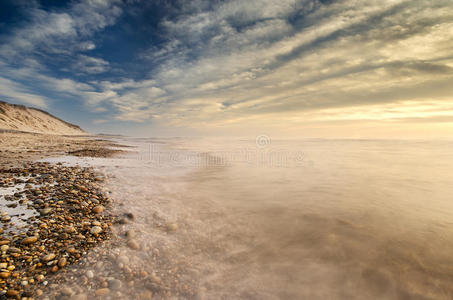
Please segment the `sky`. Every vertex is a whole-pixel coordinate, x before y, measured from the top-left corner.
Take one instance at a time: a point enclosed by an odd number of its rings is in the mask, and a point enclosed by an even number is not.
[[[42,108],[93,133],[116,133],[139,136],[254,135],[309,137],[386,138],[453,138],[453,3],[449,0],[276,0],[230,1],[210,0],[177,1],[103,0],[65,1],[0,0],[0,100]]]

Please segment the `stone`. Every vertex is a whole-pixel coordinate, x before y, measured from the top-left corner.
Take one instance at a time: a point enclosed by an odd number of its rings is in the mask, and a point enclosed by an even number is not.
[[[58,266],[61,267],[61,268],[66,266],[67,264],[67,259],[65,257],[61,257],[63,258],[60,258],[58,262]]]
[[[86,300],[88,299],[86,294],[82,294],[84,293],[80,294],[77,294],[70,297],[69,300]]]
[[[120,255],[117,260],[118,264],[122,264],[125,265],[129,264],[129,257],[122,255]]]
[[[22,240],[22,244],[28,245],[37,242],[38,238],[37,236],[33,236],[25,238]]]
[[[86,276],[90,279],[94,278],[94,274],[93,271],[89,270],[86,272]]]
[[[53,209],[49,207],[47,208],[41,209],[40,208],[39,213],[43,216],[47,215],[51,213]]]
[[[20,292],[16,290],[11,289],[7,291],[6,294],[9,297],[16,297],[16,298],[20,296]]]
[[[108,285],[109,289],[114,290],[120,290],[122,286],[122,282],[120,280],[116,279],[110,279],[112,280],[108,280]]]
[[[101,289],[97,289],[95,293],[97,297],[98,296],[102,296],[106,295],[110,293],[110,289],[108,288],[99,288]]]
[[[130,239],[127,243],[128,247],[134,250],[139,250],[140,248],[140,244],[135,240],[134,239]]]
[[[71,233],[75,233],[76,231],[76,229],[72,226],[66,226],[64,230],[65,232],[71,234]]]
[[[61,294],[67,296],[73,296],[71,295],[75,294],[73,290],[69,287],[65,287],[61,289]]]
[[[150,280],[154,283],[161,284],[162,282],[161,278],[159,277],[154,273],[153,272],[150,276]]]
[[[167,225],[167,231],[170,232],[174,232],[178,230],[178,225],[175,223],[171,223]]]
[[[102,228],[98,226],[93,226],[90,231],[91,234],[95,234],[96,235],[102,232]]]
[[[9,272],[0,272],[0,277],[4,279],[8,278],[9,276],[10,278],[11,273]]]
[[[94,213],[99,214],[103,212],[104,211],[104,207],[101,205],[97,205],[99,206],[95,206],[92,210]]]
[[[137,235],[135,231],[131,229],[131,230],[126,231],[125,235],[128,239],[132,239],[136,237],[136,235]]]
[[[44,255],[42,258],[43,263],[44,262],[48,262],[54,259],[57,256],[53,253],[49,253],[51,254]]]
[[[151,291],[145,291],[141,292],[138,296],[138,299],[143,300],[152,300],[153,295]]]

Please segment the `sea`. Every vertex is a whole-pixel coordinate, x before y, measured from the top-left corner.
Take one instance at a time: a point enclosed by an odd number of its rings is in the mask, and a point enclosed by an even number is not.
[[[146,244],[145,251],[156,251],[173,265],[182,265],[174,284],[184,285],[193,291],[192,296],[172,296],[176,299],[192,298],[197,299],[453,299],[453,141],[443,140],[307,139],[282,139],[264,135],[245,138],[113,138],[116,143],[129,146],[118,158],[98,159],[85,159],[52,158],[53,162],[60,161],[93,166],[106,174],[109,194],[116,204],[116,210],[132,213],[136,219],[130,226],[139,233],[139,241]],[[151,256],[131,251],[127,255],[136,257],[142,266],[150,265],[157,274],[170,276],[167,269],[149,260]]]

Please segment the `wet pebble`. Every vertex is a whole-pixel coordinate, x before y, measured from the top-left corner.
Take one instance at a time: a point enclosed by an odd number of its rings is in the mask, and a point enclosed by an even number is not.
[[[129,239],[127,243],[128,247],[134,250],[138,250],[140,249],[140,245],[136,240],[132,239]]]
[[[90,229],[90,233],[96,235],[102,232],[102,228],[99,226],[94,226]]]

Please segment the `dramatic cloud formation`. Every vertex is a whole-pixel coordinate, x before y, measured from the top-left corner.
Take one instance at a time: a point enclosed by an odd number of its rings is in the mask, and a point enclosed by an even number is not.
[[[88,114],[94,128],[126,128],[122,131],[143,133],[149,129],[159,132],[166,128],[175,128],[184,133],[222,132],[243,133],[245,128],[255,131],[286,132],[290,134],[332,136],[335,129],[342,136],[364,136],[372,128],[405,135],[409,129],[434,128],[442,135],[453,128],[453,84],[453,7],[449,1],[385,0],[374,2],[363,0],[324,1],[318,0],[192,1],[98,1],[91,0],[55,7],[43,7],[38,4],[16,8],[28,16],[27,21],[9,26],[0,26],[0,95],[8,100],[48,107],[64,107],[63,102],[79,103]]]

